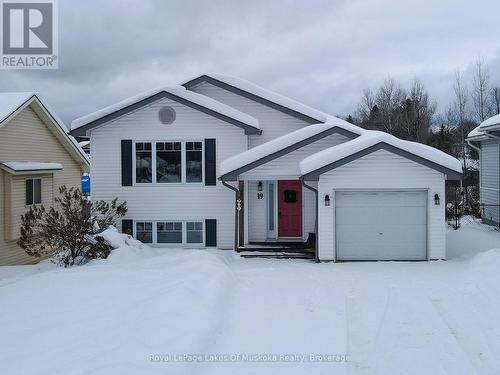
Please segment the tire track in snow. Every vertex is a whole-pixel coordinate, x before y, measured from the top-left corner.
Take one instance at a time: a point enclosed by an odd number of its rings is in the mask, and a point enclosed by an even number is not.
[[[454,339],[470,365],[478,374],[496,374],[498,370],[498,364],[491,352],[488,343],[481,340],[481,336],[477,336],[478,328],[475,323],[476,319],[471,319],[470,310],[467,312],[467,307],[463,308],[458,314],[453,308],[446,308],[444,299],[430,299],[431,303],[441,320],[447,328],[449,333]],[[462,302],[461,306],[465,306]]]
[[[377,328],[377,330],[374,341],[373,350],[375,352],[376,352],[379,344],[379,340],[381,335],[381,333],[386,323],[389,306],[394,303],[394,295],[395,287],[391,285],[388,289],[387,293],[386,302],[385,304],[383,313]]]

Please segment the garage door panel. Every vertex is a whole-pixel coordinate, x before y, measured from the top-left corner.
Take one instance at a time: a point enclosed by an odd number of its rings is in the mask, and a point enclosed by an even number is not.
[[[353,208],[344,207],[337,208],[336,215],[342,218],[342,225],[360,225],[359,217],[364,217],[366,223],[376,222],[380,214],[375,208],[359,207],[351,207]]]
[[[386,207],[388,208],[381,209],[373,213],[374,216],[376,216],[374,223],[379,222],[381,217],[383,219],[382,223],[386,224],[385,223],[397,225],[399,224],[406,225],[422,225],[422,214],[425,208],[421,207]]]
[[[336,192],[335,198],[336,218],[336,244],[337,260],[409,260],[426,259],[427,233],[427,191],[352,191],[350,192]]]
[[[418,225],[412,226],[397,224],[393,224],[384,227],[379,225],[360,225],[356,226],[348,225],[337,225],[337,242],[341,244],[352,243],[358,243],[364,246],[368,246],[373,245],[377,247],[379,243],[383,246],[386,243],[393,243],[400,242],[404,244],[409,241],[406,239],[413,239],[411,242],[425,243],[426,231],[426,225]],[[404,236],[400,235],[404,232]]]
[[[422,243],[416,243],[412,244],[404,243],[399,243],[389,243],[388,246],[379,246],[373,245],[360,248],[357,244],[346,244],[337,255],[337,260],[420,260],[424,259],[419,253]],[[395,250],[397,249],[403,249],[403,251]]]

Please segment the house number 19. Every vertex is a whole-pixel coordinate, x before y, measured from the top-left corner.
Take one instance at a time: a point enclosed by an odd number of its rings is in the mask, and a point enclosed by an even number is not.
[[[257,198],[259,199],[263,199],[264,195],[262,192],[260,192],[257,194]]]

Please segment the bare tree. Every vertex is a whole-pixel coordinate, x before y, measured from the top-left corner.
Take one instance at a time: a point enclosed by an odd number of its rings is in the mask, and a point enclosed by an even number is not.
[[[492,108],[494,112],[494,114],[500,114],[500,87],[496,86],[491,89],[491,96]]]
[[[488,97],[490,89],[489,88],[489,72],[482,59],[480,56],[476,59],[473,77],[473,87],[472,96],[473,102],[477,117],[480,122],[484,121],[489,115],[489,106]]]
[[[429,130],[436,108],[436,104],[430,99],[428,94],[425,89],[424,85],[415,77],[406,98],[402,103],[400,108],[401,116],[399,130],[397,131],[398,135],[406,139],[413,140],[419,142],[425,142],[429,134]]]
[[[390,77],[388,77],[378,91],[375,98],[376,104],[380,112],[382,123],[384,126],[383,130],[391,134],[394,134],[398,120],[400,104],[402,103],[406,96],[405,91]]]
[[[356,115],[359,119],[361,122],[365,122],[369,120],[370,116],[370,114],[375,104],[375,99],[373,94],[371,90],[369,89],[365,89],[364,91],[363,89],[363,94],[357,110]]]

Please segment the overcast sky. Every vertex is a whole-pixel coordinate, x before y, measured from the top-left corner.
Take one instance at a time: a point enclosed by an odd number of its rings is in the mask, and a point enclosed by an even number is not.
[[[454,72],[458,69],[470,71],[472,61],[481,55],[489,67],[493,83],[500,84],[500,1],[420,0],[381,0],[227,1],[179,1],[169,0],[103,1],[59,0],[59,69],[52,71],[0,71],[0,91],[40,91],[68,125],[74,119],[125,98],[155,87],[178,83],[205,72],[215,72],[241,77],[335,115],[353,114],[364,88],[375,88],[389,75],[405,84],[418,76],[438,103],[438,111],[444,111],[450,100]]]

